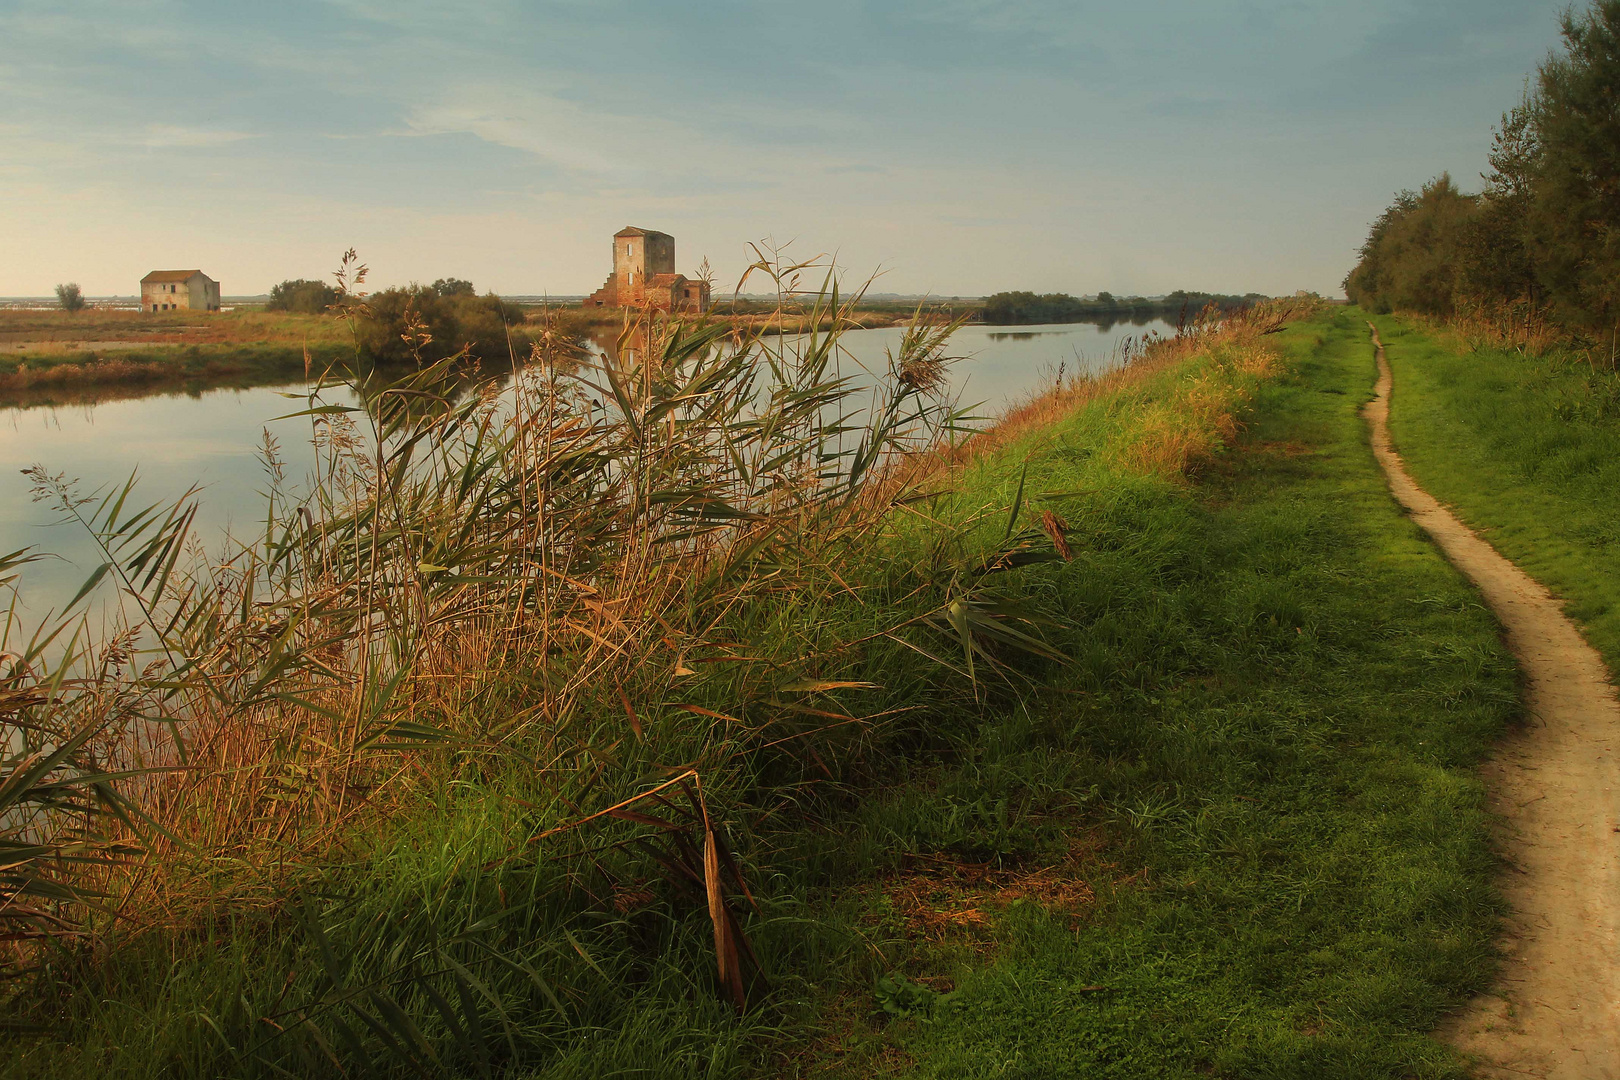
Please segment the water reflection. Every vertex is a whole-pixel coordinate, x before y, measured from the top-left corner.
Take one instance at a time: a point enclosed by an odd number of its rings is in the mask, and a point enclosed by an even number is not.
[[[22,569],[18,610],[25,625],[36,625],[46,612],[71,597],[100,559],[89,538],[75,527],[59,525],[53,508],[32,501],[22,470],[38,462],[50,472],[77,479],[84,494],[121,484],[136,470],[142,504],[173,501],[195,486],[202,490],[196,535],[211,549],[221,549],[227,530],[240,537],[261,533],[269,482],[263,459],[269,439],[293,480],[306,476],[313,466],[312,417],[287,417],[308,407],[306,384],[268,386],[152,387],[72,388],[70,396],[32,407],[16,399],[0,413],[0,552],[34,546],[60,557]],[[964,358],[951,369],[951,391],[980,415],[992,416],[1048,387],[1059,370],[1072,374],[1101,371],[1116,363],[1120,342],[1150,330],[1168,334],[1174,328],[1161,324],[1070,324],[1006,328],[966,326],[951,340],[950,354]],[[888,370],[887,354],[899,349],[904,327],[846,332],[842,339],[841,373],[860,381]],[[510,385],[514,372],[487,366],[459,371],[436,390],[443,399],[456,402],[479,387]],[[322,400],[377,414],[384,380],[374,375],[358,382],[361,392],[326,390]],[[604,334],[590,346],[596,355],[618,360],[618,334]],[[766,341],[769,347],[792,346],[792,337]],[[626,352],[642,346],[626,340]]]

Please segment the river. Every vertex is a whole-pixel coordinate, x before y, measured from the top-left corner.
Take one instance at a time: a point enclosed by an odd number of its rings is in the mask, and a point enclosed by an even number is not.
[[[260,455],[266,429],[278,440],[295,480],[309,467],[309,419],[274,419],[304,408],[304,386],[296,385],[162,393],[74,406],[0,408],[0,552],[33,547],[53,557],[21,568],[16,597],[20,625],[31,629],[72,596],[86,577],[102,560],[90,538],[77,525],[63,524],[53,506],[32,501],[23,470],[37,464],[76,481],[86,496],[121,484],[135,471],[140,504],[173,501],[195,485],[202,489],[196,532],[205,544],[220,548],[227,529],[244,536],[261,530],[266,479]],[[1174,334],[1174,328],[1160,321],[1143,324],[1073,324],[1009,327],[965,326],[953,337],[949,353],[964,358],[952,368],[952,386],[963,405],[982,405],[974,413],[991,418],[1051,385],[1060,367],[1069,374],[1101,371],[1117,363],[1121,342],[1149,333]],[[871,370],[883,371],[885,351],[898,348],[903,328],[849,331],[841,339],[849,357]]]

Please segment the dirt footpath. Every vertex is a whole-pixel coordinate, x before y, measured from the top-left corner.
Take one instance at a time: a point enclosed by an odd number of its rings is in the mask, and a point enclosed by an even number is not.
[[[1527,681],[1527,725],[1501,741],[1495,757],[1482,771],[1501,829],[1497,847],[1508,865],[1499,885],[1511,908],[1499,985],[1448,1021],[1436,1034],[1477,1059],[1481,1077],[1620,1080],[1620,758],[1620,701],[1598,654],[1586,643],[1547,591],[1484,542],[1414,483],[1388,441],[1387,421],[1393,376],[1374,328],[1379,374],[1375,399],[1366,406],[1374,453],[1387,474],[1392,493],[1458,568],[1471,578],[1499,619]]]

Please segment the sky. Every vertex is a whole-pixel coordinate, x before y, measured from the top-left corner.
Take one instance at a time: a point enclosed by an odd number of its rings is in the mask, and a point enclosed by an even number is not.
[[[76,280],[88,295],[131,294],[150,268],[203,268],[231,295],[260,294],[282,279],[327,276],[351,246],[371,268],[371,288],[455,276],[504,294],[580,295],[600,286],[611,266],[610,236],[627,223],[674,234],[679,272],[710,262],[718,294],[734,289],[757,243],[835,260],[845,281],[886,292],[977,295],[1009,289],[1154,295],[1175,289],[1336,295],[1369,223],[1393,195],[1444,171],[1477,187],[1493,125],[1522,95],[1525,79],[1556,45],[1563,0],[1003,0],[717,0],[680,4],[634,0],[278,0],[274,3],[167,0],[0,0],[0,295],[47,295],[56,283]]]

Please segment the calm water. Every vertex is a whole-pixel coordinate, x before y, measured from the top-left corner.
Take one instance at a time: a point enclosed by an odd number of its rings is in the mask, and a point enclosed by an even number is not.
[[[35,464],[77,480],[84,495],[120,483],[138,471],[140,504],[176,500],[195,484],[203,489],[197,534],[217,550],[227,529],[241,537],[261,530],[267,481],[259,454],[266,429],[279,441],[291,480],[300,480],[310,463],[308,418],[274,419],[304,408],[300,386],[213,390],[195,394],[166,394],[80,406],[0,409],[0,552],[33,546],[58,557],[23,568],[19,588],[19,611],[25,624],[36,625],[50,609],[67,601],[102,559],[81,528],[57,523],[58,513],[48,504],[32,502],[22,470]],[[1172,335],[1175,328],[1159,321],[1143,325],[1118,324],[1106,329],[1089,323],[1015,328],[966,326],[954,337],[949,352],[964,357],[954,370],[953,383],[963,405],[983,404],[975,413],[991,417],[1050,385],[1060,365],[1069,373],[1099,371],[1113,365],[1120,341],[1152,331]],[[841,341],[853,359],[874,372],[886,369],[885,351],[898,348],[903,330],[896,328],[848,332]]]

